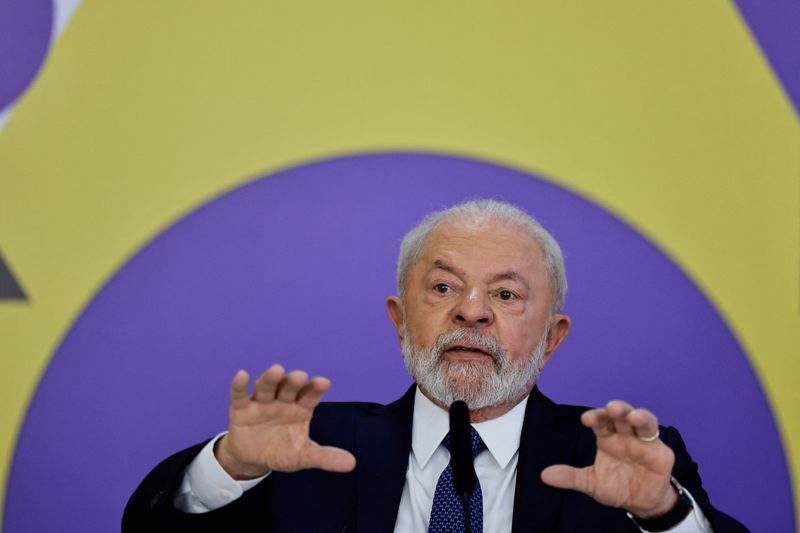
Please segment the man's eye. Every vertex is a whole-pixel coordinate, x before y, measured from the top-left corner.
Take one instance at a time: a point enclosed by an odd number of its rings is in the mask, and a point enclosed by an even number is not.
[[[503,300],[509,300],[513,299],[514,295],[511,291],[505,290],[503,290],[498,293],[500,298]]]
[[[444,294],[448,292],[450,288],[447,284],[441,283],[439,283],[434,286],[434,290],[435,290],[441,294]]]

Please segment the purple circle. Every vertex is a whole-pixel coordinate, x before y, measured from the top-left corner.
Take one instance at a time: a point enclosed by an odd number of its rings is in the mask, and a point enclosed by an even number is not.
[[[800,25],[800,3],[795,0],[736,0],[735,3],[742,17],[758,43],[765,58],[770,64],[776,76],[780,81],[789,99],[794,105],[795,112],[800,113],[800,41],[797,37],[797,30]]]
[[[401,236],[427,212],[473,197],[492,197],[514,202],[535,214],[564,246],[570,282],[566,311],[573,317],[573,331],[542,376],[541,388],[557,402],[597,405],[617,396],[652,408],[665,423],[680,427],[714,502],[756,531],[791,532],[795,524],[787,466],[771,411],[744,353],[715,310],[685,275],[640,234],[598,206],[558,186],[513,169],[457,157],[417,154],[385,154],[347,157],[300,166],[255,181],[204,205],[163,232],[122,267],[94,298],[63,340],[37,389],[21,432],[10,473],[5,510],[5,531],[109,531],[117,528],[128,496],[151,467],[167,455],[226,427],[228,382],[239,367],[258,373],[274,361],[331,377],[334,386],[327,398],[392,401],[410,384],[384,306],[385,296],[394,293],[394,265]]]
[[[0,0],[0,110],[4,109],[18,97],[32,81],[43,62],[50,44],[53,20],[53,6],[51,0]]]

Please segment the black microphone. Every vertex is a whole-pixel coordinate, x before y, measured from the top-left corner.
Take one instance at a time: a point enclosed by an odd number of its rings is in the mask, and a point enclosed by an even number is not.
[[[469,410],[466,403],[460,400],[452,403],[449,410],[450,426],[450,448],[454,488],[462,501],[465,529],[465,533],[471,533],[470,514],[470,499],[473,493],[477,477],[474,468],[470,432]]]

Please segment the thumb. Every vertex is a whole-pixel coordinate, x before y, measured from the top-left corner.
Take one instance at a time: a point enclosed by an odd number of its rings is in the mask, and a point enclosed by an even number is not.
[[[593,493],[591,473],[591,467],[581,468],[577,468],[565,465],[553,465],[544,469],[541,473],[541,478],[544,483],[557,488],[576,490],[589,495]]]
[[[318,468],[322,470],[334,472],[350,472],[356,467],[356,459],[351,453],[343,449],[330,446],[324,446],[314,445],[309,452],[307,468]]]

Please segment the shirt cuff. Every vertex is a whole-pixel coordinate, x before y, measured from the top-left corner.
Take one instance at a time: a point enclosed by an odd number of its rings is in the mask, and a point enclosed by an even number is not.
[[[669,533],[713,533],[713,528],[701,509],[696,503],[690,492],[684,488],[683,491],[692,502],[692,511],[687,515],[685,519],[673,528],[669,530]],[[651,533],[646,530],[639,528],[642,533]]]
[[[270,474],[268,473],[256,479],[239,481],[232,478],[221,466],[214,455],[214,447],[216,443],[227,432],[223,432],[206,444],[185,471],[180,488],[174,498],[175,507],[187,513],[199,513],[206,512],[220,508],[241,497],[243,493],[256,485]]]

